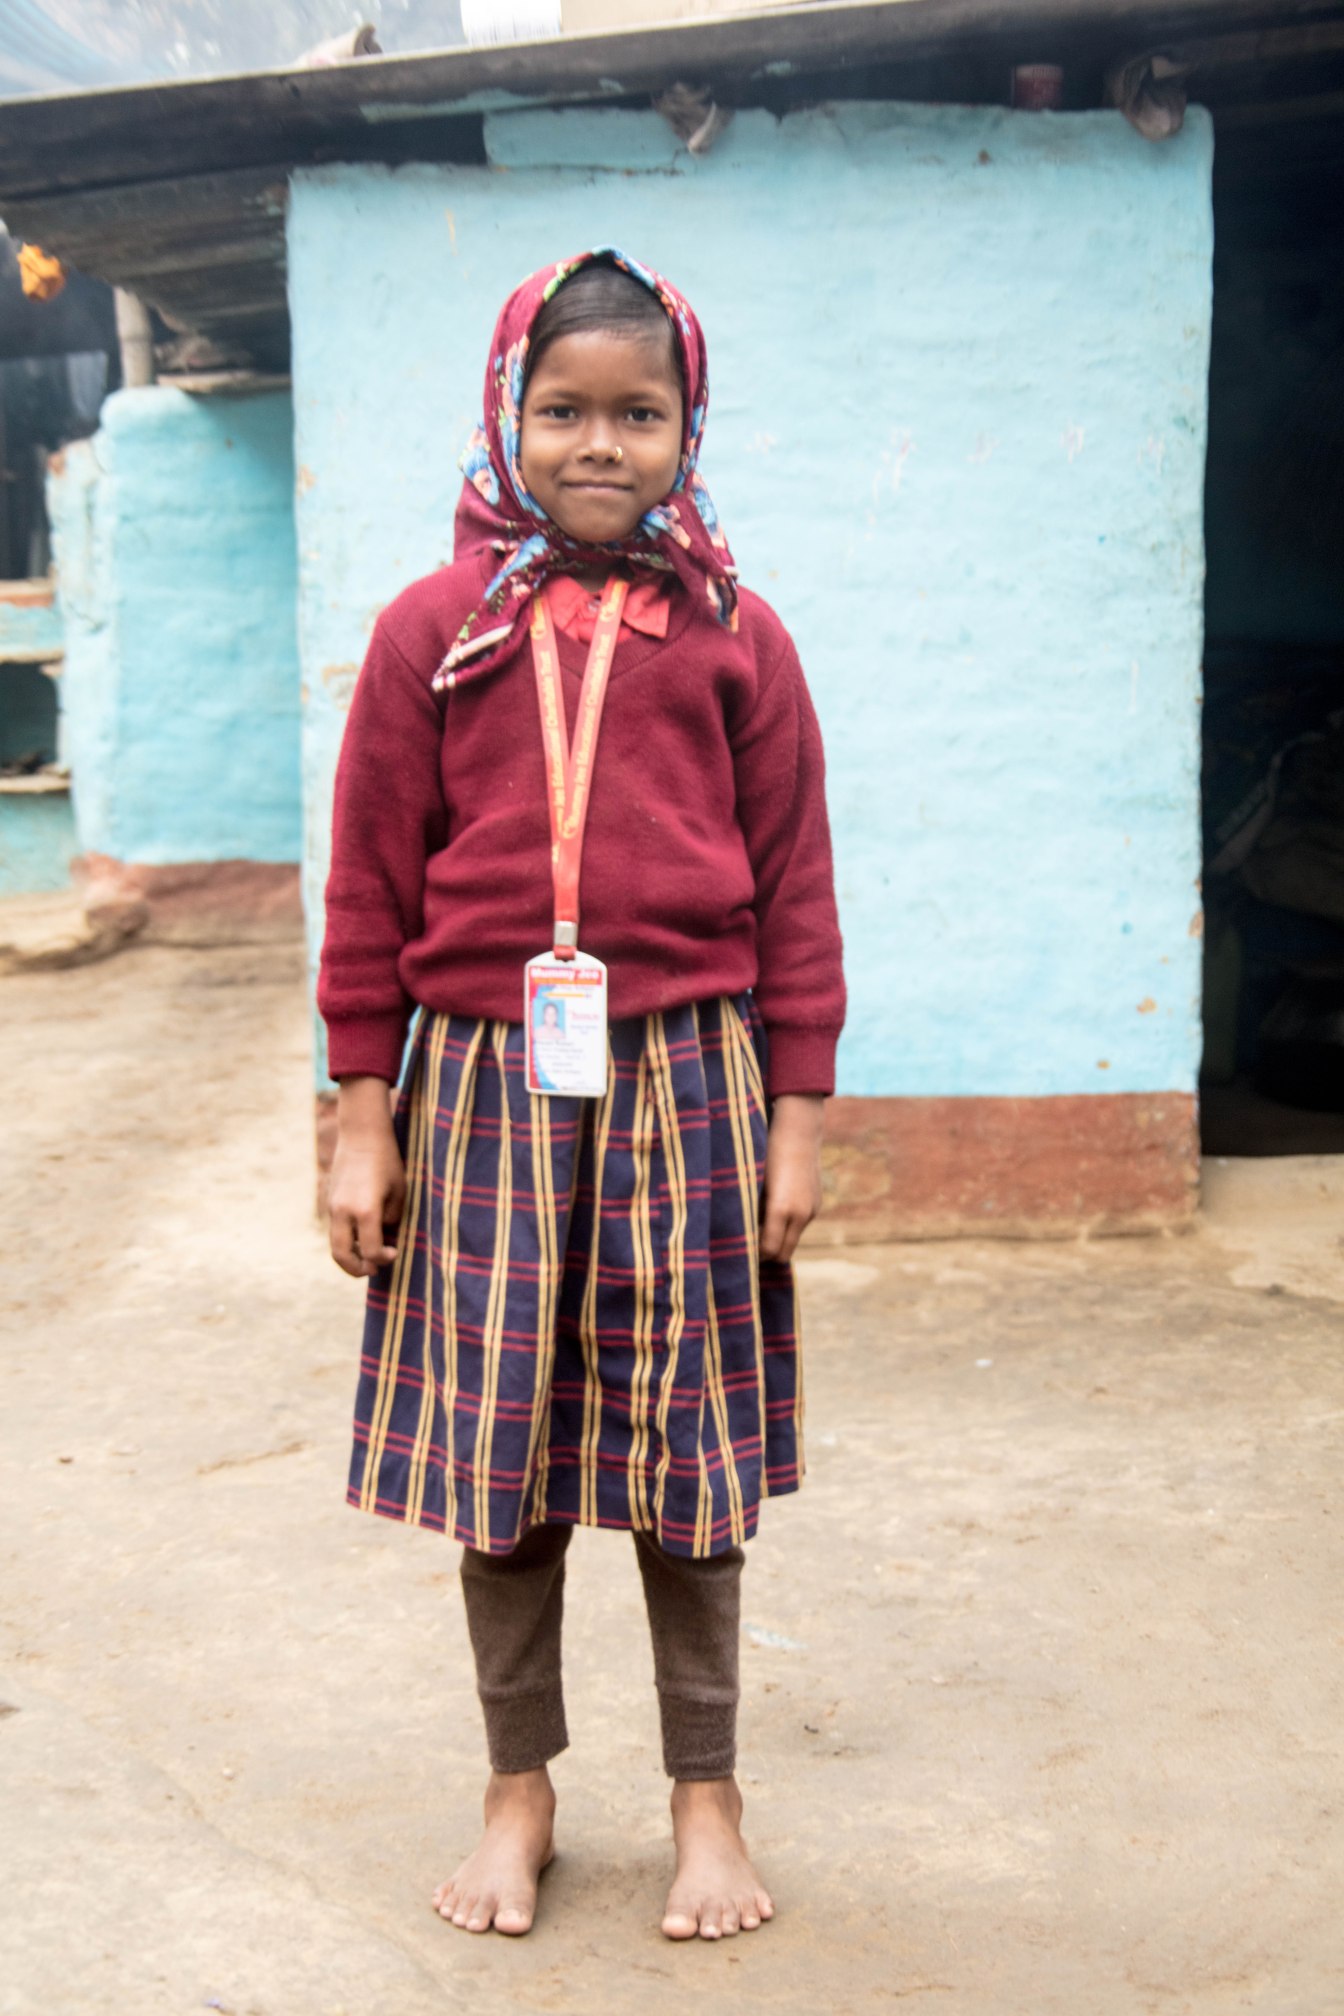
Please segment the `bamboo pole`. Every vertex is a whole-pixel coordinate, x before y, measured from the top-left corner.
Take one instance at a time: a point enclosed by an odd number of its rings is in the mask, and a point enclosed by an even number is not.
[[[152,385],[155,381],[155,364],[152,326],[149,312],[138,296],[119,286],[115,291],[116,324],[120,347],[123,386],[127,388]]]

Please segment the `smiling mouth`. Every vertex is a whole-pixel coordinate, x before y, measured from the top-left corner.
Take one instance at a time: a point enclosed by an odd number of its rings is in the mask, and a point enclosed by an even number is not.
[[[566,483],[564,487],[573,490],[598,494],[629,494],[633,486],[613,481],[576,480]]]

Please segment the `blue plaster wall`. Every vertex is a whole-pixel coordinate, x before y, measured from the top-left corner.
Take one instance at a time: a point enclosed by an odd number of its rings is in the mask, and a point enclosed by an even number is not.
[[[59,615],[52,603],[15,600],[0,583],[0,763],[53,762],[63,751],[57,699],[63,635]],[[69,794],[65,791],[42,791],[6,780],[0,788],[0,896],[57,890],[68,884],[70,859],[76,848]]]
[[[106,402],[98,435],[68,450],[48,492],[68,658],[62,686],[79,845],[130,863],[160,864],[225,860],[298,861],[302,850],[291,401],[286,391],[208,400],[165,387],[118,393]]]
[[[0,592],[0,663],[13,659],[43,661],[59,659],[63,646],[61,619],[54,603],[15,602]]]
[[[1146,144],[1117,114],[1026,115],[986,109],[847,104],[786,117],[741,114],[708,158],[692,160],[653,113],[528,111],[486,120],[490,167],[330,168],[296,176],[288,222],[299,490],[301,648],[305,671],[306,896],[319,935],[333,766],[353,677],[378,610],[406,582],[450,557],[457,454],[476,414],[486,349],[499,301],[535,265],[587,244],[612,239],[667,271],[694,300],[707,329],[714,387],[705,466],[745,579],[773,600],[797,636],[825,729],[852,1002],[839,1089],[854,1094],[1024,1095],[1194,1089],[1199,1051],[1198,810],[1203,481],[1212,235],[1210,122],[1197,108],[1172,143]]]
[[[70,861],[76,849],[69,795],[64,793],[0,794],[0,897],[56,891],[69,886]]]

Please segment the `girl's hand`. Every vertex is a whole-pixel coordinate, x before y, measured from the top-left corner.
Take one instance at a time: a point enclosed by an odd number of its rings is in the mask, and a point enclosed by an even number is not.
[[[820,1154],[824,1105],[821,1095],[790,1094],[775,1099],[769,1129],[760,1241],[762,1259],[789,1261],[805,1228],[820,1212],[822,1199]]]
[[[369,1277],[396,1258],[397,1246],[386,1242],[385,1228],[400,1223],[406,1195],[405,1170],[392,1125],[388,1083],[380,1078],[364,1077],[342,1080],[338,1104],[338,1140],[332,1168],[329,1197],[329,1228],[332,1257],[345,1272],[356,1277]]]

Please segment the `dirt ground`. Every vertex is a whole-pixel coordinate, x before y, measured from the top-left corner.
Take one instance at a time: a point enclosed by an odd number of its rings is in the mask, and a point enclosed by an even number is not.
[[[819,1252],[804,1264],[811,1476],[803,1495],[768,1509],[747,1569],[743,1772],[752,1841],[781,1910],[773,1925],[718,1946],[669,1947],[656,1931],[670,1862],[651,1677],[629,1542],[586,1532],[575,1543],[567,1643],[573,1748],[559,1765],[561,1848],[530,1939],[473,1938],[434,1919],[428,1892],[471,1842],[483,1761],[452,1544],[349,1512],[342,1501],[361,1291],[334,1272],[311,1214],[311,1113],[300,950],[140,947],[102,964],[0,982],[7,1046],[0,1709],[0,2010],[9,2015],[441,2016],[445,2012],[862,2012],[908,2003],[950,2016],[1339,2016],[1344,2009],[1340,1425],[1344,1418],[1344,1179],[1327,1159],[1211,1166],[1208,1221],[1188,1237],[1045,1245],[946,1244]]]

